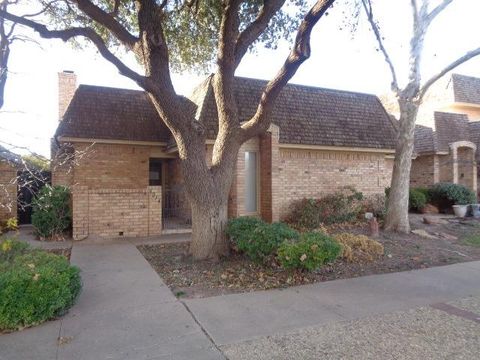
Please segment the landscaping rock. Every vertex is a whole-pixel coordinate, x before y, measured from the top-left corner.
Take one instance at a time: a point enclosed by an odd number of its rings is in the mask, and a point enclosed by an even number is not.
[[[416,229],[411,231],[412,233],[425,238],[436,239],[437,237],[433,235],[422,229]]]
[[[445,220],[441,218],[432,216],[427,216],[423,217],[423,223],[430,225],[437,225],[445,224],[449,223]]]
[[[426,214],[437,214],[439,213],[439,209],[435,206],[431,204],[427,204],[421,209],[421,213]]]

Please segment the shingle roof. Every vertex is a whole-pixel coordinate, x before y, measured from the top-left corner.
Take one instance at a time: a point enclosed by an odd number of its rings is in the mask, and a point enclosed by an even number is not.
[[[287,85],[282,91],[276,103],[272,116],[272,122],[280,127],[280,143],[314,145],[393,149],[395,145],[395,133],[390,119],[377,97],[372,95],[297,85]],[[67,137],[148,141],[168,141],[171,137],[170,132],[160,120],[149,99],[144,92],[129,90],[81,85],[75,95],[56,134]],[[214,139],[218,126],[216,107],[209,76],[194,92],[190,100],[197,105],[196,118],[205,124],[208,139]],[[241,121],[246,120],[253,115],[266,82],[261,80],[245,78],[235,78],[235,92]]]
[[[457,74],[452,74],[452,82],[453,86],[454,98],[455,102],[458,102],[474,104],[480,104],[480,78],[468,76]]]
[[[276,101],[272,116],[272,122],[280,127],[280,143],[311,145],[393,149],[395,145],[395,132],[390,119],[377,97],[373,95],[292,84],[287,84]],[[254,114],[266,81],[254,79],[237,77],[235,81],[235,94],[241,122],[248,119]],[[209,138],[213,138],[218,128],[216,108],[213,93],[210,89],[204,102],[199,120],[204,123],[207,129]]]
[[[56,132],[56,136],[97,139],[161,142],[167,142],[171,135],[169,130],[159,118],[158,114],[144,91],[140,91],[85,85],[80,85],[75,94]]]
[[[479,144],[480,138],[480,122],[469,122],[467,115],[463,114],[442,112],[434,112],[435,126],[435,131],[431,128],[425,126],[417,125],[415,129],[415,153],[422,154],[440,152],[449,152],[449,144],[459,141],[470,141]]]

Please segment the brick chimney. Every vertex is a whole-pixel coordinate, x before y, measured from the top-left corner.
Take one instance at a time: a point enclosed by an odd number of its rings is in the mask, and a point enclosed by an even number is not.
[[[58,91],[59,101],[58,105],[59,117],[59,121],[61,121],[65,112],[66,111],[75,92],[77,87],[77,79],[76,74],[72,71],[68,70],[64,70],[63,72],[58,73]]]

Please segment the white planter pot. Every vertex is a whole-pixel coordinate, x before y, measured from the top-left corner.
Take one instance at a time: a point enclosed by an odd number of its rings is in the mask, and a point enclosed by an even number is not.
[[[453,209],[455,216],[460,217],[465,217],[467,213],[468,205],[453,205]]]

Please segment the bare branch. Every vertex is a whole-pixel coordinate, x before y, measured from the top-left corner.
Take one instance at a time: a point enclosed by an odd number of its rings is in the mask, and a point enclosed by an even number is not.
[[[240,33],[236,42],[235,56],[236,58],[236,66],[238,66],[241,60],[246,53],[248,49],[259,36],[264,32],[273,16],[279,11],[284,4],[286,0],[265,0],[263,5],[256,18],[245,30]]]
[[[41,37],[50,39],[55,38],[61,39],[64,41],[77,37],[83,37],[89,39],[96,47],[101,55],[115,66],[116,66],[120,73],[136,82],[139,86],[143,87],[145,82],[145,78],[125,65],[122,61],[111,52],[105,44],[102,39],[93,29],[77,27],[61,30],[50,30],[44,25],[22,17],[17,16],[3,10],[0,10],[0,18],[6,19],[13,22],[23,25],[32,29],[38,33]]]
[[[430,87],[437,81],[446,74],[471,59],[479,55],[480,55],[480,48],[470,51],[463,56],[454,61],[438,73],[433,76],[421,87],[419,95],[419,100],[421,100]]]
[[[336,0],[318,0],[308,12],[299,27],[293,47],[284,64],[275,77],[266,86],[263,92],[255,115],[248,121],[242,125],[243,135],[244,140],[261,133],[267,130],[270,124],[269,118],[275,101],[281,91],[303,63],[309,58],[311,53],[310,42],[311,31],[320,19]]]
[[[445,0],[437,6],[428,14],[427,19],[428,24],[430,24],[443,10],[453,2],[453,0]]]
[[[372,5],[370,0],[361,0],[364,9],[373,32],[377,41],[379,48],[382,53],[389,68],[391,73],[392,79],[391,88],[393,92],[398,93],[399,91],[399,86],[395,69],[392,61],[388,52],[385,47],[383,42],[383,38],[380,32],[378,25],[375,20],[373,13]]]

